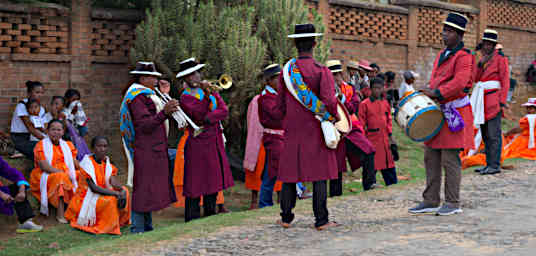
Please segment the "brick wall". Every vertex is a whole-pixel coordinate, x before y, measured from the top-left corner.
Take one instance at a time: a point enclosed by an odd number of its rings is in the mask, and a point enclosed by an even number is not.
[[[80,90],[86,111],[91,120],[89,124],[91,131],[98,131],[103,134],[112,134],[118,130],[117,118],[121,97],[120,90],[128,82],[128,50],[134,40],[135,26],[142,18],[138,12],[97,9],[91,9],[88,1],[79,1],[73,0],[70,9],[56,5],[40,6],[4,4],[0,8],[0,129],[8,132],[12,113],[17,102],[26,97],[25,81],[30,80],[39,80],[45,85],[45,96],[42,103],[47,106],[52,96],[63,95],[66,89],[75,88]]]

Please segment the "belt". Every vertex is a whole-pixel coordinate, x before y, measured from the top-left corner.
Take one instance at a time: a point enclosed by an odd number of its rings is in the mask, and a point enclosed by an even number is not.
[[[264,128],[264,133],[272,134],[277,135],[282,135],[280,136],[284,135],[284,130],[280,129],[274,129]]]
[[[376,128],[372,129],[367,129],[367,132],[378,132],[381,130],[379,128]]]

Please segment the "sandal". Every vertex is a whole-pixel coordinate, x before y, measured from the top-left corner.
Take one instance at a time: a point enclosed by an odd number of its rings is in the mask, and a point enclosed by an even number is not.
[[[276,223],[280,225],[282,227],[286,229],[290,228],[291,226],[291,224],[290,223],[286,223],[281,220],[277,220],[277,221]]]
[[[321,231],[329,228],[341,226],[342,225],[336,222],[332,221],[330,222],[329,222],[321,226],[317,227],[316,228],[317,231]]]

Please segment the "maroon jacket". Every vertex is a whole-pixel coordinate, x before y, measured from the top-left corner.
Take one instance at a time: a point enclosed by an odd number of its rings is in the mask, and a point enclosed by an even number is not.
[[[276,131],[283,131],[283,124],[282,119],[278,119],[274,117],[274,113],[277,107],[277,94],[272,93],[265,89],[258,100],[258,110],[260,122],[266,131],[263,135],[263,144],[267,153],[268,167],[267,171],[270,178],[276,177],[279,164],[280,155],[284,145],[283,143],[284,136],[268,132],[268,129]]]
[[[164,121],[168,118],[163,111],[156,113],[156,107],[152,100],[144,95],[140,95],[133,100],[129,105],[129,107],[135,132],[134,153],[134,172],[133,179],[132,210],[139,212],[147,212],[156,211],[167,207],[177,200],[170,180],[171,174],[169,168],[169,162],[167,148],[167,138]]]
[[[187,139],[184,150],[184,185],[183,194],[185,197],[196,198],[200,196],[212,194],[233,186],[234,182],[225,151],[221,127],[219,122],[228,117],[228,109],[224,101],[218,93],[213,93],[217,101],[217,108],[213,111],[209,111],[210,99],[206,96],[201,101],[190,95],[183,94],[180,98],[180,106],[189,117],[199,126],[204,126],[204,131],[196,137],[193,136],[193,129],[188,127],[190,136]]]
[[[281,154],[278,175],[280,181],[289,183],[318,181],[338,178],[336,156],[334,150],[326,147],[319,121],[316,119],[311,111],[307,109],[292,96],[286,87],[281,73],[277,109],[274,116],[276,118],[285,120],[283,125],[285,132],[284,147]],[[328,112],[336,115],[337,100],[335,96],[334,80],[329,69],[316,61],[309,55],[303,55],[297,58],[296,64],[299,68],[305,82],[308,86],[319,98],[326,106]]]
[[[501,106],[506,105],[507,94],[510,87],[510,80],[508,59],[496,50],[495,49],[494,55],[487,63],[484,67],[475,66],[475,83],[495,80],[500,82],[501,87],[498,89],[484,90],[484,104],[485,120],[487,121],[497,116],[501,110]]]

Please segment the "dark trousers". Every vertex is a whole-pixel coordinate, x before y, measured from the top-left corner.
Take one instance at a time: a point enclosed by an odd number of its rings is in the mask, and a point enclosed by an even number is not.
[[[140,212],[132,211],[131,214],[131,220],[132,224],[130,229],[131,233],[139,233],[148,232],[153,230],[152,221],[152,212]]]
[[[459,155],[460,151],[459,149],[434,149],[427,147],[425,147],[424,159],[426,172],[426,187],[423,193],[424,203],[436,206],[439,206],[440,202],[440,194],[442,179],[442,169],[445,169],[445,201],[452,207],[459,208],[460,198],[461,170],[461,160]]]
[[[369,190],[372,186],[372,185],[376,183],[376,173],[374,163],[374,153],[367,154],[358,147],[348,140],[344,140],[346,141],[347,152],[359,156],[360,161],[362,165],[362,185],[365,190]]]
[[[333,179],[329,181],[329,197],[341,196],[343,192],[343,181],[342,183],[343,177],[343,173],[341,172],[338,173],[338,177],[337,179]]]
[[[397,184],[397,179],[396,168],[389,168],[381,170],[382,176],[386,185],[387,186],[395,184]]]
[[[185,222],[188,222],[192,220],[200,218],[200,197],[194,198],[186,197],[185,202]],[[217,193],[212,194],[203,196],[203,209],[205,217],[217,214],[216,213],[216,209]]]
[[[324,179],[324,181],[317,181],[313,182],[313,211],[315,218],[315,227],[318,227],[324,225],[328,222],[329,213],[327,207],[327,183]],[[296,183],[283,183],[281,194],[281,201],[280,203],[282,212],[281,213],[282,221],[285,223],[290,223],[294,220],[294,215],[291,210],[295,207],[297,195],[296,194]]]
[[[19,223],[23,223],[32,218],[35,217],[35,216],[26,196],[23,202],[14,202],[13,205],[15,211],[17,215]],[[19,188],[16,184],[12,184],[6,187],[0,187],[1,190],[5,193],[7,193],[11,195],[14,199],[19,192]]]
[[[486,164],[489,168],[498,169],[500,168],[500,164],[502,149],[501,121],[502,113],[499,113],[497,116],[487,121],[480,126],[483,140],[485,145]]]
[[[33,153],[34,148],[37,143],[36,141],[30,141],[30,133],[11,133],[11,138],[15,146],[15,149],[24,155],[31,160],[35,159],[34,158],[34,151]]]

